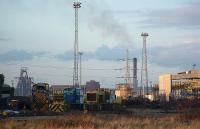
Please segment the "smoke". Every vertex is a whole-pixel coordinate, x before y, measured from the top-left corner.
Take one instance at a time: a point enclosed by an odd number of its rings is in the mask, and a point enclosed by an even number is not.
[[[89,10],[90,15],[89,18],[89,28],[96,31],[96,30],[100,32],[103,38],[111,38],[118,42],[123,43],[124,43],[129,46],[133,41],[132,42],[132,38],[126,27],[126,26],[121,23],[115,18],[113,13],[112,10],[108,9],[99,9],[96,4],[96,6],[90,5]],[[103,5],[106,6],[105,2]]]

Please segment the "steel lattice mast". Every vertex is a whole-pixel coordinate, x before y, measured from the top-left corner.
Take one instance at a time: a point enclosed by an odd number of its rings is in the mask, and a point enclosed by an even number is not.
[[[142,33],[141,35],[143,39],[143,43],[142,54],[142,60],[141,75],[141,79],[142,93],[143,97],[145,95],[144,88],[145,85],[148,89],[148,76],[147,61],[147,55],[146,42],[146,38],[149,36],[148,33]]]
[[[73,80],[73,86],[79,86],[79,82],[78,71],[78,9],[81,7],[81,3],[77,0],[78,1],[74,2],[73,6],[75,10],[75,33],[74,48],[74,65]]]
[[[80,63],[79,67],[79,71],[80,77],[79,78],[80,84],[79,84],[81,88],[82,84],[82,58],[83,52],[79,52],[79,63],[80,61],[79,65]]]
[[[125,79],[125,84],[129,85],[129,87],[131,82],[130,81],[130,71],[129,58],[129,52],[127,48],[126,53],[126,60],[125,58],[126,63],[126,67],[124,68],[126,68]]]

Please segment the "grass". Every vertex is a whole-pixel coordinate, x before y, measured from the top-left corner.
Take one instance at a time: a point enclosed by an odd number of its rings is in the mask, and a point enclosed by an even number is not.
[[[6,119],[0,121],[0,129],[189,129],[187,128],[194,129],[199,129],[200,125],[200,123],[199,119],[185,119],[187,118],[182,119],[182,116],[178,114],[174,114],[166,115],[167,114],[159,115],[147,115],[143,114],[142,116],[140,115],[134,115],[134,113],[130,114],[109,114],[103,113],[105,114],[99,113],[77,114],[71,114],[73,113],[62,116],[41,118],[42,117],[37,117],[37,119],[19,120],[10,120]]]

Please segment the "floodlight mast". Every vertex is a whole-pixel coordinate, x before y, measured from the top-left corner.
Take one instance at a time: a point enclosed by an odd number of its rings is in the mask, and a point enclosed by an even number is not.
[[[79,66],[79,70],[80,70],[79,72],[80,76],[79,74],[80,78],[79,76],[80,82],[80,84],[79,84],[81,88],[82,84],[82,58],[83,52],[79,52],[79,63],[80,61]]]
[[[79,83],[78,70],[78,9],[81,8],[81,3],[77,0],[77,1],[73,3],[73,6],[75,10],[75,33],[74,48],[74,65],[73,80],[73,86],[78,87],[79,87]]]

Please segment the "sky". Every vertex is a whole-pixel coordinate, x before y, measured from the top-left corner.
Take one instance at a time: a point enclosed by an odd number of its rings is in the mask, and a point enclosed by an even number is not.
[[[192,64],[196,64],[198,69],[200,62],[199,58],[200,52],[200,4],[199,0],[144,0],[137,1],[129,0],[124,1],[120,0],[80,0],[82,6],[79,10],[79,50],[83,52],[83,79],[83,83],[90,80],[95,80],[99,81],[103,87],[114,87],[116,83],[124,82],[122,79],[116,77],[124,76],[124,71],[116,70],[125,66],[125,62],[120,62],[119,59],[124,58],[127,47],[130,52],[129,58],[138,58],[138,67],[141,68],[140,59],[141,61],[142,40],[141,33],[146,32],[150,33],[147,39],[148,65],[150,81],[157,83],[159,74],[172,73],[192,69]],[[34,78],[34,82],[48,82],[50,85],[55,84],[72,84],[73,64],[74,23],[74,10],[72,6],[74,0],[0,0],[0,72],[5,75],[6,83],[11,84],[11,80],[14,80],[16,86],[16,81],[15,77],[19,76],[21,67],[28,67],[28,72],[29,76]]]

